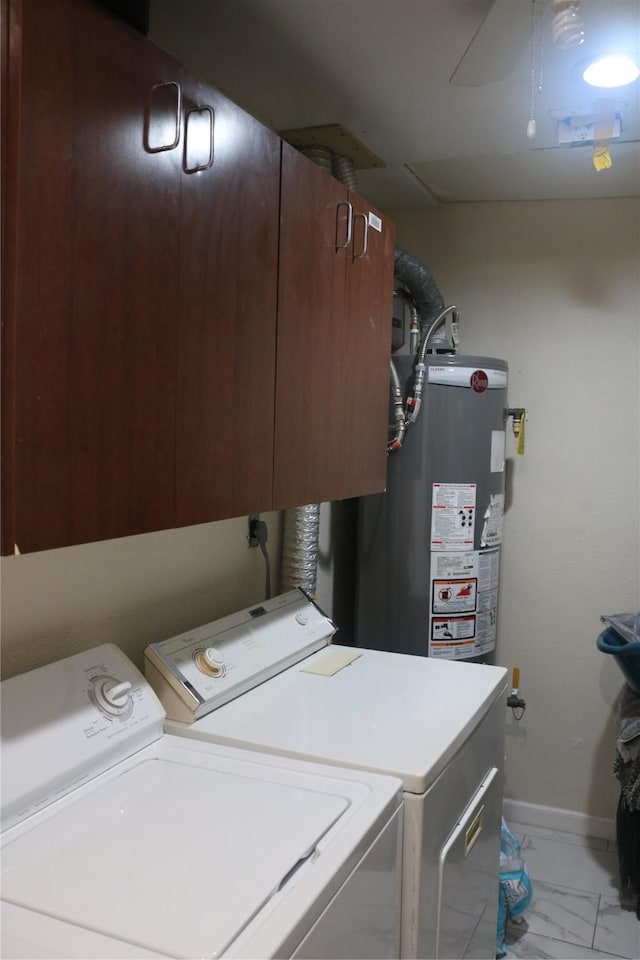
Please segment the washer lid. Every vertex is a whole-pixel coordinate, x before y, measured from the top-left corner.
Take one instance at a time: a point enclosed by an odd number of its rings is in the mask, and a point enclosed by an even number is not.
[[[334,785],[329,789],[313,782],[314,777],[301,778],[301,787],[286,783],[280,772],[248,763],[237,764],[238,774],[216,768],[215,760],[203,755],[186,757],[178,749],[173,756],[146,752],[142,762],[123,765],[127,769],[81,789],[52,808],[16,828],[3,849],[3,900],[149,950],[177,957],[219,957],[274,896],[351,804]]]
[[[328,655],[324,650],[281,673],[213,713],[191,724],[165,722],[165,729],[171,733],[332,764],[396,776],[403,781],[405,791],[420,795],[427,789],[498,697],[503,694],[507,676],[506,668],[449,661],[358,648],[360,657],[330,677],[309,672]],[[332,652],[350,649],[333,644]]]

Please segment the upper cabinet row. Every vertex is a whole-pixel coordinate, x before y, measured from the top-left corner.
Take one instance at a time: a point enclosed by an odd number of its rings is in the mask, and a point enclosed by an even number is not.
[[[3,190],[4,197],[2,553],[28,552],[380,491],[385,486],[393,241],[392,223],[138,33],[89,0],[9,0],[2,17],[6,45]]]

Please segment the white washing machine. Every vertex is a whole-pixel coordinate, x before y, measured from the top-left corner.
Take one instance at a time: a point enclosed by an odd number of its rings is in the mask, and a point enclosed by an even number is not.
[[[295,590],[262,604],[146,648],[145,672],[166,708],[168,732],[203,742],[213,742],[398,777],[403,781],[404,811],[401,956],[407,958],[495,958],[507,671],[498,667],[431,659],[328,644],[336,628],[302,592]]]
[[[142,675],[115,646],[105,645],[2,683],[2,958],[290,957],[395,957],[398,950],[402,807],[401,782],[390,777],[377,777],[163,734],[164,710]]]

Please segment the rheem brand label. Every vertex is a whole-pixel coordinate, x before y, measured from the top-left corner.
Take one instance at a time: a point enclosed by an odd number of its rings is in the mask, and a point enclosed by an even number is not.
[[[466,389],[474,389],[478,392],[495,389],[504,389],[507,385],[507,370],[489,369],[479,369],[469,366],[455,366],[433,365],[429,364],[427,371],[427,379],[429,383],[454,386]]]
[[[481,393],[486,391],[489,385],[489,379],[486,372],[482,370],[476,370],[471,374],[470,381],[471,388],[474,392]]]

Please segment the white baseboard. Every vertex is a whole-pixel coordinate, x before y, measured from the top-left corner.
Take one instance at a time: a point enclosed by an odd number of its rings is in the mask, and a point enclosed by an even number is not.
[[[503,813],[508,826],[510,821],[522,824],[569,832],[577,835],[602,838],[608,840],[616,840],[615,820],[602,817],[597,817],[574,811],[520,801],[505,799],[503,803]]]

